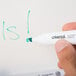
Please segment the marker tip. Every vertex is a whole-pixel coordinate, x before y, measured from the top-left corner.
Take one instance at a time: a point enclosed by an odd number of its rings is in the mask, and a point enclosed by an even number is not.
[[[27,42],[32,42],[32,38],[30,37],[31,38],[26,38],[26,42],[29,43]]]

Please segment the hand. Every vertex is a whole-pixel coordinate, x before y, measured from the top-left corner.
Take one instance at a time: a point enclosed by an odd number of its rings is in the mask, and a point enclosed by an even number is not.
[[[65,76],[76,76],[76,45],[72,45],[68,42],[64,40],[61,40],[57,41],[55,46],[58,58],[59,58],[59,61],[58,66],[63,69],[64,69],[65,73]],[[72,22],[72,23],[65,24],[62,29],[64,31],[72,30],[76,30],[76,22]]]

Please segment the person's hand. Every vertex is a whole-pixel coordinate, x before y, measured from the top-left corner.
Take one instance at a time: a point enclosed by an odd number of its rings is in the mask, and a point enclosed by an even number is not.
[[[58,58],[59,58],[59,61],[58,66],[63,69],[64,69],[65,73],[65,76],[76,76],[76,45],[72,45],[68,42],[64,40],[61,40],[57,41],[55,46]],[[72,30],[76,30],[76,22],[72,22],[72,23],[65,24],[62,29],[64,31]]]

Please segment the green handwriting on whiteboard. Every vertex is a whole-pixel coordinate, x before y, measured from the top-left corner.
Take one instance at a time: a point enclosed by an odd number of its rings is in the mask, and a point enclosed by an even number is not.
[[[4,29],[5,25],[5,22],[3,20],[3,38],[5,41],[5,33]]]
[[[10,37],[11,40],[17,40],[21,37],[20,36],[17,32],[16,34],[16,26],[13,26],[5,27],[5,21],[3,19],[3,29],[2,33],[3,37],[3,40],[7,40],[6,39],[5,35],[6,37],[6,32],[12,33],[10,34],[12,35],[13,33],[14,37]]]
[[[2,29],[3,40],[6,40],[7,38],[6,39],[7,35],[6,37],[7,33],[6,35],[7,32],[10,36],[9,39],[13,40],[17,40],[21,37],[20,36],[16,31],[16,26],[9,26],[7,27],[5,23],[6,23],[4,19],[3,22],[2,28],[3,30]],[[27,17],[27,34],[29,34],[30,33],[29,28],[29,20],[30,10],[28,10]],[[6,27],[5,28],[5,26],[6,26]]]
[[[19,34],[18,34],[11,29],[16,29],[16,26],[9,26],[7,29],[7,31],[12,33],[16,35],[15,38],[9,38],[13,40],[18,40],[20,38]]]
[[[29,20],[30,10],[28,10],[27,21],[27,29],[28,27],[27,31],[28,35],[30,33],[29,28]]]

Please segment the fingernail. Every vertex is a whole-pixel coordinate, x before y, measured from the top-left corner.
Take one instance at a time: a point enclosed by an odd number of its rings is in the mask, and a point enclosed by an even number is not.
[[[55,46],[56,50],[57,53],[61,51],[66,47],[68,46],[68,42],[67,42],[63,40],[59,40],[56,44]]]

